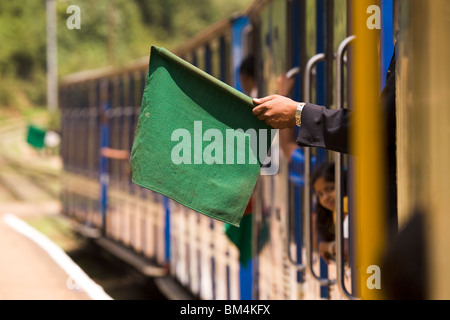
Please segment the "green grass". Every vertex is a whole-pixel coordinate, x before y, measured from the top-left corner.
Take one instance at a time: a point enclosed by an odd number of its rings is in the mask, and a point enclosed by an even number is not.
[[[75,232],[72,228],[70,221],[63,216],[57,215],[53,215],[49,216],[43,216],[35,218],[28,219],[27,222],[28,224],[40,232],[45,235],[50,239],[57,245],[67,252],[77,249],[81,244],[82,240],[77,236]]]

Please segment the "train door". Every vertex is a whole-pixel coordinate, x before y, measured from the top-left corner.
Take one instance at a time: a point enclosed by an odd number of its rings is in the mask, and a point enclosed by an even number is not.
[[[96,107],[98,103],[96,99],[97,88],[96,81],[81,83],[68,80],[61,86],[61,104],[63,125],[61,127],[62,138],[65,142],[61,147],[61,155],[63,159],[64,166],[62,191],[63,213],[69,216],[89,227],[97,228],[101,225],[101,221],[96,200],[96,193],[98,190],[97,179],[97,158],[93,149],[96,143],[95,139],[98,138],[97,130],[98,114]]]
[[[338,109],[346,108],[355,111],[355,105],[361,98],[360,92],[356,92],[355,85],[362,83],[360,76],[364,76],[367,65],[371,64],[376,67],[373,75],[366,73],[366,77],[370,77],[370,81],[363,92],[376,92],[372,104],[367,104],[367,108],[371,108],[370,112],[378,113],[381,109],[376,102],[380,100],[381,91],[393,53],[393,1],[381,1],[375,5],[371,1],[360,2],[340,0],[318,2],[317,12],[323,12],[323,20],[318,16],[318,31],[323,34],[317,38],[317,51],[325,53],[324,60],[325,65],[322,70],[318,64],[318,96],[324,95],[324,104],[327,108]],[[335,208],[336,220],[335,224],[336,262],[328,264],[328,277],[337,283],[330,288],[328,299],[355,299],[360,297],[361,280],[366,274],[361,271],[361,239],[355,230],[360,234],[363,219],[357,219],[357,215],[367,216],[366,210],[361,208],[357,200],[361,198],[361,191],[355,181],[361,180],[361,169],[357,166],[358,162],[355,157],[356,150],[353,133],[350,142],[350,153],[346,154],[327,151],[325,160],[335,162],[336,207]],[[368,60],[362,61],[356,60],[354,49],[358,32],[363,39],[368,32],[371,36],[370,41],[359,47],[360,52],[370,52]],[[345,260],[345,240],[349,243],[347,260]],[[348,217],[348,227],[344,227],[345,211]],[[366,248],[375,254],[376,246]],[[320,90],[320,81],[325,89],[321,95]],[[384,240],[380,236],[379,247]],[[376,155],[381,158],[381,151]],[[320,155],[317,160],[320,164]],[[383,215],[383,211],[377,215]],[[365,169],[370,172],[374,170]]]
[[[334,38],[345,31],[346,18],[344,14],[335,20],[335,1],[319,0],[319,1],[305,1],[306,24],[301,49],[305,58],[302,75],[303,81],[301,88],[301,101],[305,101],[331,108],[333,107],[333,84],[334,52]],[[311,176],[316,168],[325,162],[332,162],[332,153],[323,149],[306,147],[302,149],[304,156],[303,170],[304,184],[302,191],[302,212],[304,224],[304,264],[306,268],[305,282],[306,292],[305,299],[334,299],[336,290],[335,285],[336,280],[333,261],[328,266],[319,254],[319,242],[323,240],[318,232],[317,226],[321,218],[316,210],[317,199],[312,189],[311,182]],[[345,10],[345,6],[339,6],[340,10]]]
[[[279,161],[279,172],[274,175],[261,175],[255,190],[254,243],[255,258],[254,273],[256,277],[253,283],[253,293],[255,299],[297,299],[297,269],[290,264],[288,259],[287,228],[289,193],[287,161],[281,153],[280,158],[273,161]],[[258,87],[258,96],[261,97],[277,93],[279,89],[277,79],[288,71],[289,65],[288,60],[289,54],[288,9],[288,1],[279,0],[270,2],[260,9],[252,13],[252,20],[257,67]],[[279,139],[275,139],[275,144],[272,144],[272,148],[280,148]]]
[[[306,101],[329,107],[333,107],[333,79],[334,57],[333,40],[336,33],[345,32],[346,18],[344,14],[335,18],[334,1],[291,1],[290,6],[290,40],[289,57],[290,67],[300,66],[300,71],[291,97],[297,101]],[[332,160],[332,155],[325,150],[314,148],[299,148],[291,155],[289,170],[289,180],[290,194],[289,211],[293,212],[294,218],[289,224],[290,232],[295,231],[296,237],[296,260],[293,264],[297,270],[298,294],[298,299],[329,299],[334,287],[333,272],[318,255],[318,235],[316,231],[317,214],[314,209],[315,200],[311,191],[310,176],[315,168],[324,162]],[[340,10],[345,12],[346,7],[339,6]],[[298,134],[297,128],[294,137]]]
[[[349,259],[344,262],[344,217],[343,210],[348,202],[349,230],[347,238],[350,244],[356,244],[355,236],[352,231],[355,225],[352,202],[354,198],[353,181],[355,168],[353,156],[315,148],[303,148],[299,151],[298,164],[293,156],[290,171],[290,182],[294,182],[296,176],[303,176],[304,180],[297,186],[291,187],[294,201],[290,201],[291,210],[302,213],[302,217],[295,225],[299,233],[304,233],[300,238],[304,239],[303,243],[296,241],[304,248],[298,256],[295,267],[299,270],[306,269],[306,273],[298,278],[302,292],[299,296],[308,299],[332,299],[355,298],[357,282],[355,268],[356,246],[349,245]],[[289,59],[293,67],[298,60],[301,66],[302,76],[297,83],[298,91],[292,94],[295,101],[307,101],[333,109],[352,108],[353,86],[351,69],[353,65],[352,56],[352,47],[356,38],[353,32],[352,14],[354,15],[355,5],[353,1],[341,0],[329,0],[309,1],[291,2],[292,7],[297,7],[299,19],[294,16],[289,20],[295,22],[290,28],[292,32],[290,52],[293,56]],[[336,212],[337,220],[335,233],[337,249],[336,261],[326,265],[318,253],[318,237],[313,223],[317,217],[314,208],[316,200],[310,187],[310,176],[316,167],[326,161],[335,163],[336,199]],[[380,23],[383,30],[380,45],[381,53],[378,57],[382,70],[379,72],[386,74],[393,53],[392,32],[393,18],[392,1],[382,1],[383,19]],[[367,20],[371,17],[368,4],[361,13],[361,17]],[[296,40],[301,44],[298,48],[294,44]],[[300,194],[295,188],[300,187]],[[303,226],[297,227],[300,222]]]
[[[102,230],[104,236],[129,248],[161,265],[167,261],[165,234],[166,223],[165,219],[166,213],[163,197],[151,191],[134,185],[130,180],[129,167],[129,155],[131,150],[139,108],[135,105],[140,102],[145,84],[146,75],[144,71],[114,75],[100,79],[100,103],[99,144],[97,149],[99,160],[99,208],[102,218]]]
[[[102,79],[102,103],[100,106],[101,119],[100,130],[100,149],[98,150],[100,159],[100,173],[99,177],[100,191],[100,195],[99,199],[100,205],[100,209],[103,219],[103,231],[105,235],[116,241],[126,243],[124,234],[128,224],[124,220],[122,208],[124,204],[120,198],[121,192],[119,192],[121,175],[120,169],[121,165],[119,161],[101,153],[108,148],[116,150],[121,150],[121,128],[122,112],[121,105],[118,94],[122,94],[118,85],[118,81],[117,77],[110,77]]]

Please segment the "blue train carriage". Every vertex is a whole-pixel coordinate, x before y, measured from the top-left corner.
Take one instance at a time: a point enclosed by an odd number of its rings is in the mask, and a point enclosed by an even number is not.
[[[60,99],[62,123],[62,144],[61,155],[64,165],[63,178],[62,176],[63,188],[61,194],[63,206],[63,212],[77,221],[82,223],[86,222],[93,226],[101,227],[102,222],[98,212],[97,202],[98,182],[96,175],[98,171],[98,159],[94,153],[97,148],[98,134],[97,126],[98,116],[98,111],[89,99],[89,82],[85,81],[83,77],[81,81],[73,82],[70,85],[62,84],[60,90]]]
[[[361,110],[352,141],[361,159],[314,148],[297,148],[290,159],[280,151],[278,174],[260,177],[253,196],[252,227],[252,257],[246,265],[239,261],[239,249],[225,236],[223,223],[208,218],[150,191],[134,185],[129,179],[127,161],[100,156],[103,147],[130,151],[147,71],[147,59],[120,70],[103,70],[67,76],[61,85],[62,127],[62,156],[64,163],[63,211],[66,215],[97,232],[96,236],[133,251],[137,255],[166,268],[167,274],[197,299],[368,299],[379,297],[379,291],[367,286],[368,268],[377,264],[379,255],[389,252],[383,205],[386,187],[380,159],[383,147],[375,138],[379,133],[381,117],[374,101],[378,100],[393,52],[394,35],[398,33],[401,44],[397,60],[401,62],[401,71],[396,74],[400,82],[397,119],[398,194],[399,226],[407,226],[415,208],[436,208],[427,217],[427,223],[437,231],[426,239],[434,249],[429,257],[430,268],[435,272],[429,279],[432,296],[441,297],[448,296],[448,281],[439,281],[437,277],[448,263],[439,252],[447,248],[438,244],[446,243],[444,227],[449,225],[445,201],[437,201],[430,191],[448,190],[449,173],[440,174],[435,168],[445,168],[446,153],[440,154],[433,141],[439,141],[450,117],[439,116],[444,111],[434,103],[449,90],[427,90],[418,79],[432,79],[436,89],[448,82],[448,75],[440,74],[438,64],[444,64],[449,48],[437,36],[426,46],[420,46],[421,30],[412,27],[419,20],[430,33],[444,27],[443,13],[448,6],[441,0],[428,4],[418,1],[383,0],[376,3],[359,0],[275,0],[255,1],[242,13],[215,24],[172,52],[230,85],[242,90],[238,75],[239,64],[249,55],[255,56],[259,96],[277,93],[277,77],[294,67],[299,67],[291,97],[297,101],[308,101],[328,107]],[[350,263],[344,263],[342,255],[342,200],[338,200],[336,232],[338,242],[336,262],[326,265],[319,256],[313,230],[314,198],[308,181],[312,170],[323,161],[336,161],[337,196],[349,195]],[[411,96],[430,101],[430,111],[425,118],[416,105],[411,104]],[[433,166],[410,160],[422,158],[418,153],[426,144]],[[344,172],[349,176],[348,190],[343,190],[342,177]],[[400,19],[400,9],[408,19]],[[432,74],[423,74],[431,66]],[[410,117],[407,110],[417,110]]]
[[[140,107],[140,101],[145,84],[148,67],[148,59],[135,62],[128,67],[117,70],[109,68],[84,72],[67,76],[62,81],[60,87],[60,99],[62,123],[62,138],[64,142],[61,152],[64,166],[62,195],[63,213],[78,223],[77,227],[87,236],[99,239],[106,245],[116,244],[120,247],[129,248],[137,254],[162,266],[166,262],[165,245],[165,206],[162,196],[134,185],[129,176],[129,163],[128,159],[134,136],[134,132]],[[113,153],[117,150],[122,152],[119,157]]]
[[[65,165],[64,212],[86,226],[97,228],[108,239],[132,249],[138,254],[154,260],[160,265],[170,262],[169,274],[195,296],[204,299],[292,299],[337,298],[339,294],[334,285],[333,272],[319,260],[311,242],[303,233],[305,220],[310,225],[311,206],[305,207],[309,202],[303,200],[311,194],[304,178],[306,162],[323,161],[332,157],[322,150],[310,150],[307,160],[300,149],[292,166],[288,166],[286,158],[281,153],[279,173],[273,176],[262,176],[255,192],[253,222],[253,258],[247,266],[239,265],[238,251],[223,234],[223,224],[205,217],[157,194],[132,184],[127,175],[127,162],[111,160],[99,155],[101,147],[130,150],[146,74],[146,60],[127,69],[99,71],[94,73],[69,76],[62,84],[62,97],[65,146],[62,151]],[[334,57],[339,38],[345,39],[347,34],[345,20],[347,8],[344,0],[336,6],[324,1],[255,1],[243,15],[219,22],[173,51],[188,61],[223,81],[241,89],[238,74],[239,65],[247,55],[256,55],[259,96],[276,93],[276,78],[293,66],[300,66],[304,71],[297,76],[297,84],[292,93],[294,99],[311,101],[332,107]]]

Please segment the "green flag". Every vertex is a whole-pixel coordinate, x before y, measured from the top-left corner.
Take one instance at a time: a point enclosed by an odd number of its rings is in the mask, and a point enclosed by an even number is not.
[[[239,252],[239,260],[241,264],[245,267],[247,266],[252,257],[252,214],[248,214],[243,216],[240,227],[238,228],[233,226],[229,224],[225,224],[225,228],[224,232],[232,243],[238,248]]]
[[[45,143],[44,144],[46,134],[46,130],[42,128],[35,125],[30,124],[28,127],[27,140],[26,138],[27,143],[34,147],[38,149],[42,149],[44,147]]]
[[[162,194],[200,213],[235,226],[239,225],[260,173],[262,163],[270,147],[274,132],[263,121],[259,121],[252,113],[253,103],[251,98],[197,68],[163,48],[151,47],[148,75],[131,154],[131,173],[133,182],[141,186]]]

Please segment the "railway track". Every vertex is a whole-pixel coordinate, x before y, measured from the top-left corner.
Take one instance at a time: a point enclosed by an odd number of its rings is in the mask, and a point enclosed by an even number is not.
[[[51,172],[47,170],[30,166],[23,162],[0,154],[0,188],[3,192],[2,200],[5,201],[21,201],[25,202],[57,200],[59,198],[60,182],[60,175],[56,172]]]
[[[26,142],[26,135],[27,129],[26,122],[22,119],[14,119],[0,125],[0,200],[2,203],[13,202],[41,202],[58,200],[59,196],[60,182],[59,178],[60,174],[60,170],[56,163],[58,157],[41,154],[37,150],[33,150]]]

